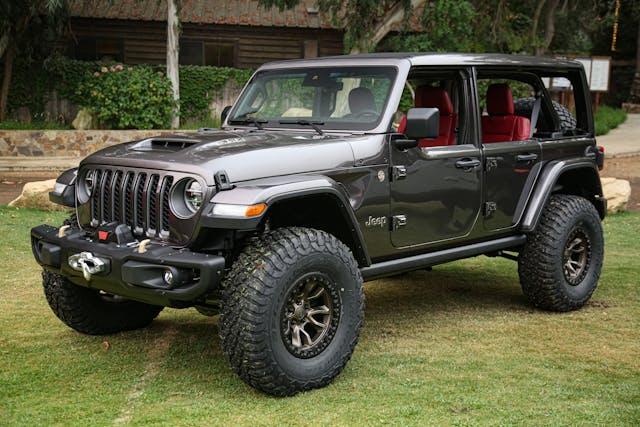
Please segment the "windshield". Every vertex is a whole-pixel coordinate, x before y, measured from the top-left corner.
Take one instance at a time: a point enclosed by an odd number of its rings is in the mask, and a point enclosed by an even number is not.
[[[370,130],[377,126],[383,115],[397,72],[395,67],[334,67],[326,68],[282,69],[260,71],[254,75],[228,118],[228,125],[245,125],[259,127],[292,128],[305,126],[319,130]]]

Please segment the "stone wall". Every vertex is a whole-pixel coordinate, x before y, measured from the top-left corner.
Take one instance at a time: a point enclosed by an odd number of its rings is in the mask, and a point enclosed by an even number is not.
[[[132,141],[175,132],[166,130],[126,130],[122,131],[104,130],[88,130],[84,131],[72,130],[45,130],[41,131],[29,130],[20,131],[14,130],[0,130],[0,157],[15,156],[40,156],[83,157],[105,147],[124,142]]]

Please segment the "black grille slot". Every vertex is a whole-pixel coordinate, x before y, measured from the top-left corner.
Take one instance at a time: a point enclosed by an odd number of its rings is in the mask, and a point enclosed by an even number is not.
[[[122,215],[121,203],[122,199],[122,189],[123,171],[115,171],[113,180],[112,195],[112,220],[121,223],[123,218]]]
[[[92,186],[91,205],[91,209],[92,225],[99,225],[100,221],[100,197],[101,193],[100,190],[100,186],[102,175],[102,170],[97,170],[93,172]]]
[[[154,233],[158,231],[157,225],[157,221],[158,215],[157,216],[158,200],[158,190],[159,176],[155,174],[151,175],[149,186],[147,191],[148,209],[148,226],[149,232]]]
[[[94,179],[94,189],[90,199],[91,226],[96,226],[114,221],[129,225],[136,236],[141,237],[157,237],[168,240],[171,218],[170,211],[170,193],[175,180],[173,176],[154,173],[116,170],[97,169],[91,172]]]
[[[123,213],[123,222],[126,224],[133,225],[133,215],[132,211],[133,207],[132,190],[135,176],[134,176],[133,172],[127,172],[124,177],[123,192],[123,200],[122,202],[124,206]]]
[[[142,173],[138,175],[138,176],[134,191],[135,197],[134,209],[135,215],[134,224],[134,231],[143,230],[146,228],[145,219],[146,215],[145,214],[146,207],[144,203],[144,197],[146,178],[147,177],[146,173]]]
[[[162,213],[160,227],[160,232],[169,233],[169,214],[170,210],[169,205],[169,200],[170,190],[173,184],[173,177],[167,175],[163,180],[163,181],[160,193],[161,194],[160,199],[161,205],[160,209]]]
[[[102,178],[100,187],[101,193],[101,198],[102,204],[101,208],[102,214],[102,219],[101,223],[106,223],[111,222],[112,192],[111,184],[112,178],[112,171],[105,171]]]

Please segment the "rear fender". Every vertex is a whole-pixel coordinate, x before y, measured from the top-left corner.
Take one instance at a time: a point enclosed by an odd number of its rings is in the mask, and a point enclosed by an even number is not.
[[[530,232],[536,229],[543,209],[551,195],[555,193],[579,195],[586,198],[593,203],[602,220],[606,213],[606,200],[602,195],[602,188],[597,168],[592,159],[579,158],[569,160],[551,161],[541,170],[540,178],[528,202],[519,229],[524,232]]]

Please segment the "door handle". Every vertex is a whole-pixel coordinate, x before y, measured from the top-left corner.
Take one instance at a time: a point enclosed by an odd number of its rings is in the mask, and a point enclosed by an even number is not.
[[[476,159],[461,159],[463,160],[458,160],[455,164],[456,167],[459,168],[469,171],[474,169],[480,166],[481,164],[480,160]]]
[[[521,154],[516,156],[516,161],[520,162],[531,161],[535,161],[538,157],[538,155],[534,153],[531,153],[527,154]]]

